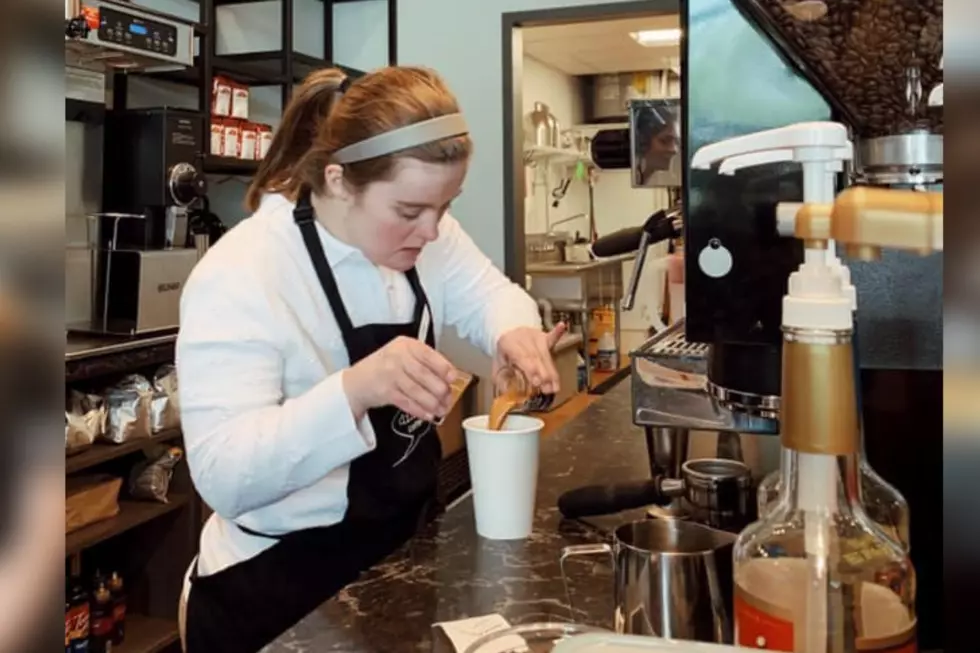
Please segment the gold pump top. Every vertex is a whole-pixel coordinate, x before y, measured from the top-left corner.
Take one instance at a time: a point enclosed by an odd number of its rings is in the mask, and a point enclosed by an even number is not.
[[[851,256],[864,260],[873,260],[880,257],[880,250],[884,248],[904,250],[926,255],[943,250],[943,193],[857,186],[846,189],[837,195],[833,204],[804,204],[795,214],[794,235],[812,246],[819,246],[832,238]]]

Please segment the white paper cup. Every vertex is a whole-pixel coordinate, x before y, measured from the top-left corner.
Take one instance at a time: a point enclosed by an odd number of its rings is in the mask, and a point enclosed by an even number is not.
[[[509,415],[500,431],[487,430],[488,415],[468,417],[463,423],[467,449],[477,532],[481,537],[494,540],[514,540],[527,538],[532,533],[537,484],[540,434],[544,424],[539,418],[522,415]]]

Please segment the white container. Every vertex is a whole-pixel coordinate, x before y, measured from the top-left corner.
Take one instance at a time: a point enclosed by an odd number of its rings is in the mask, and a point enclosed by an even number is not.
[[[670,324],[674,324],[685,317],[685,295],[684,262],[683,254],[678,253],[668,256],[667,268],[667,272],[669,303],[669,315],[668,317]]]
[[[618,634],[582,634],[582,635],[559,642],[552,648],[552,653],[753,653],[753,649],[717,644]]]
[[[494,540],[517,540],[527,538],[532,532],[537,484],[540,434],[544,424],[539,418],[522,415],[509,415],[500,431],[487,430],[488,415],[468,417],[463,423],[469,463],[477,533],[484,538]]]
[[[607,331],[602,334],[598,340],[597,349],[597,370],[608,372],[612,372],[618,369],[618,353],[615,338],[612,333]]]

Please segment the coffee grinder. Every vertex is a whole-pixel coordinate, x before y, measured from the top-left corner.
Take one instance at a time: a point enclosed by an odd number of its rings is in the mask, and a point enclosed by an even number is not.
[[[198,112],[166,107],[108,112],[106,117],[104,151],[103,213],[93,216],[97,224],[96,279],[94,285],[93,316],[90,324],[76,325],[72,330],[107,334],[136,335],[177,329],[179,321],[179,297],[184,284],[206,247],[189,236],[188,211],[204,198],[206,186],[200,163],[204,152],[204,117]]]
[[[781,370],[781,302],[789,276],[803,259],[800,242],[780,236],[775,208],[780,202],[800,202],[805,195],[800,164],[782,152],[768,152],[769,162],[725,174],[713,162],[701,169],[691,166],[695,154],[709,145],[798,123],[834,120],[847,126],[850,153],[842,156],[837,188],[855,184],[935,190],[942,189],[942,0],[689,0],[681,9],[684,38],[682,85],[684,179],[685,319],[632,352],[633,421],[645,427],[655,484],[606,487],[606,512],[660,502],[682,476],[689,434],[702,430],[736,437],[745,446],[769,447],[779,430]],[[890,251],[870,266],[841,254],[858,294],[858,333],[864,437],[870,464],[905,496],[911,510],[911,555],[918,574],[919,643],[924,650],[942,647],[942,552],[935,533],[941,532],[942,470],[942,254],[921,257]],[[650,512],[661,518],[699,518],[681,501]],[[752,470],[757,482],[769,469]]]

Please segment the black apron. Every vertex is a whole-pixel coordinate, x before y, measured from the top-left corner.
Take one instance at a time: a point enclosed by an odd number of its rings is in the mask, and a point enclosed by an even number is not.
[[[204,577],[197,576],[196,565],[191,574],[191,589],[187,601],[186,634],[187,653],[253,653],[261,649],[368,569],[399,548],[414,535],[435,492],[441,447],[433,424],[407,415],[392,405],[367,411],[376,437],[377,448],[349,464],[348,507],[343,520],[338,524],[272,536],[238,527],[248,533],[278,540],[273,546],[254,557]],[[405,273],[415,294],[416,306],[411,324],[377,324],[353,328],[318,235],[309,194],[299,199],[293,215],[343,337],[352,366],[399,336],[418,337],[424,313],[430,310],[415,268]],[[435,347],[431,318],[426,343]]]

